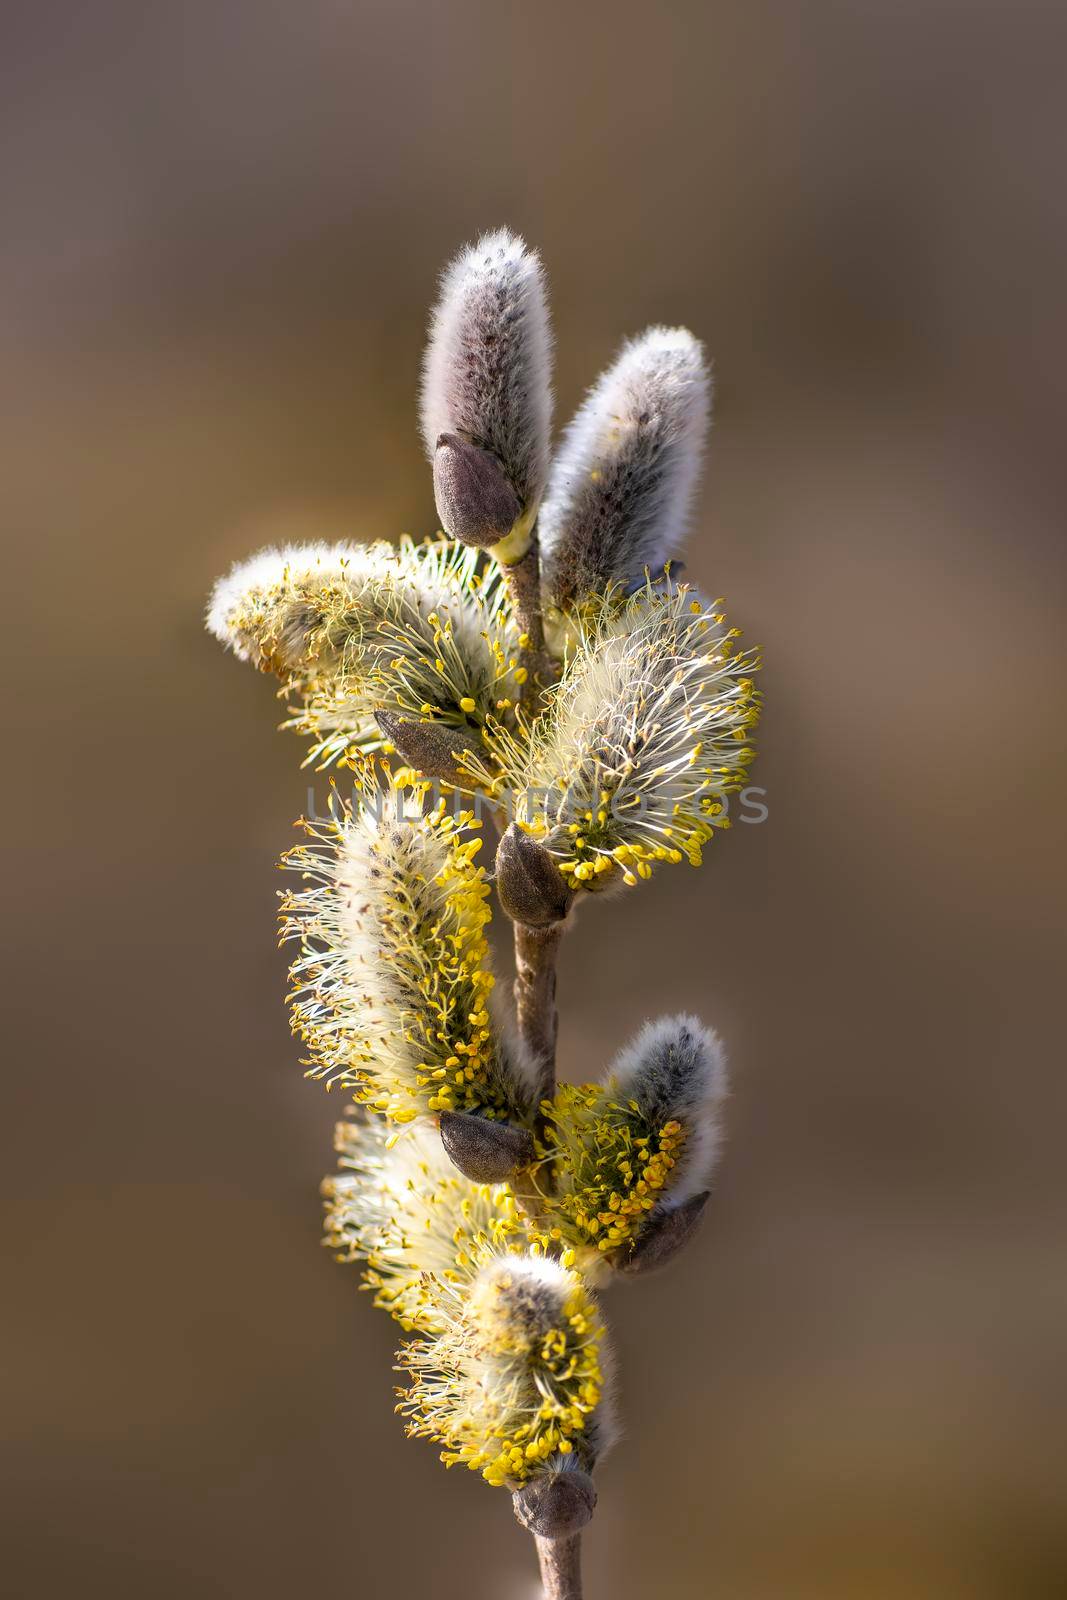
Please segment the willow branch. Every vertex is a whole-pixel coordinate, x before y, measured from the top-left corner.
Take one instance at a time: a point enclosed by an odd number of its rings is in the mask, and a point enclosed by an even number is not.
[[[539,1098],[548,1099],[554,1095],[558,1015],[556,1005],[556,961],[564,924],[560,922],[541,928],[515,922],[516,975],[514,989],[520,1035],[534,1059],[539,1073]],[[534,1534],[545,1600],[582,1600],[580,1533],[557,1538]]]
[[[524,642],[520,647],[520,665],[526,670],[526,677],[521,689],[521,702],[528,706],[534,703],[539,685],[547,686],[553,675],[553,664],[545,646],[540,591],[540,568],[538,531],[535,523],[529,535],[528,547],[520,559],[504,567],[515,625]]]
[[[515,922],[515,956],[516,972],[514,988],[519,1034],[531,1054],[538,1072],[539,1099],[551,1099],[555,1089],[555,1061],[558,1020],[556,1005],[556,961],[563,925],[558,922],[543,928]]]
[[[582,1600],[581,1559],[581,1534],[559,1539],[534,1536],[539,1561],[545,1600]]]
[[[519,1034],[532,1059],[537,1076],[537,1101],[552,1100],[555,1094],[558,1015],[556,1004],[556,963],[571,895],[553,863],[512,826],[504,835],[497,860],[497,887],[504,907],[514,920],[515,971],[514,992]],[[540,592],[539,543],[536,522],[530,531],[529,546],[518,560],[504,566],[516,626],[521,636],[520,665],[526,669],[520,697],[527,708],[535,707],[539,689],[548,686],[554,675],[553,663],[545,647]],[[545,1600],[582,1600],[580,1532],[570,1531],[589,1519],[596,1494],[585,1474],[589,1501],[576,1521],[574,1505],[558,1524],[558,1537],[536,1531],[538,1515],[516,1505],[517,1519],[534,1535]],[[560,1479],[550,1487],[558,1510],[572,1497]],[[541,1517],[540,1527],[552,1526]]]

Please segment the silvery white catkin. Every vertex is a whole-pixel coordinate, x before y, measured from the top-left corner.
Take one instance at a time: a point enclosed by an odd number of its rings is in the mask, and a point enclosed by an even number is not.
[[[616,581],[626,587],[641,579],[647,567],[654,578],[668,560],[679,556],[699,472],[710,415],[711,381],[703,347],[686,329],[657,326],[625,344],[617,360],[598,379],[566,431],[553,466],[539,521],[545,598],[550,606],[564,607]]]
[[[227,574],[216,582],[210,598],[206,620],[207,629],[240,659],[263,668],[271,667],[282,673],[299,671],[307,666],[308,641],[323,622],[323,610],[316,602],[321,594],[367,576],[368,551],[356,544],[315,542],[264,548],[251,557],[235,563]]]
[[[530,1110],[538,1083],[535,1065],[504,1019],[490,1013],[492,982],[485,931],[490,918],[485,872],[474,864],[478,838],[464,839],[442,806],[422,815],[416,799],[398,800],[397,816],[335,805],[328,820],[304,825],[309,842],[287,852],[282,862],[305,886],[282,895],[282,937],[299,945],[291,970],[291,1025],[309,1049],[308,1075],[352,1088],[357,1099],[404,1127],[417,1116],[451,1109],[519,1119]]]
[[[610,1426],[600,1431],[595,1420],[605,1397],[605,1334],[597,1305],[580,1276],[543,1253],[486,1251],[473,1281],[445,1279],[438,1286],[443,1330],[432,1339],[414,1339],[399,1351],[399,1366],[411,1379],[396,1408],[409,1418],[408,1433],[433,1439],[444,1446],[442,1460],[480,1470],[489,1483],[515,1488],[543,1472],[559,1474],[563,1456],[576,1455],[584,1468],[592,1464],[593,1441],[606,1443]]]
[[[606,1079],[609,1089],[622,1103],[634,1099],[649,1122],[658,1127],[673,1119],[681,1123],[686,1132],[685,1144],[663,1198],[675,1207],[705,1188],[717,1157],[721,1141],[719,1113],[728,1088],[725,1052],[719,1037],[692,1015],[678,1014],[647,1023],[611,1064]]]
[[[417,1119],[400,1134],[383,1117],[363,1111],[339,1124],[335,1133],[340,1169],[325,1180],[326,1240],[338,1260],[367,1263],[366,1283],[375,1290],[375,1304],[397,1318],[409,1331],[438,1332],[442,1324],[436,1313],[435,1282],[442,1278],[470,1285],[488,1249],[503,1249],[520,1234],[514,1199],[506,1188],[470,1181],[459,1173],[446,1152],[430,1117]]]
[[[315,738],[310,759],[323,766],[348,758],[353,748],[376,748],[393,733],[374,719],[378,713],[404,729],[396,747],[416,741],[415,757],[435,761],[424,769],[430,776],[456,777],[452,754],[471,745],[463,730],[495,713],[498,699],[509,692],[506,663],[513,641],[503,582],[487,578],[479,566],[480,552],[439,540],[417,544],[403,535],[398,543],[290,545],[264,551],[238,564],[214,586],[207,617],[208,629],[239,658],[275,672],[297,697],[297,714],[286,725]]]
[[[466,667],[464,679],[478,679],[491,689],[499,680],[499,664],[491,646],[492,638],[503,637],[499,586],[484,584],[478,577],[477,554],[437,541],[418,544],[403,536],[397,546],[380,539],[372,543],[294,544],[264,549],[237,564],[214,585],[205,620],[209,631],[240,659],[284,676],[328,671],[333,678],[350,677],[367,657],[388,662],[400,655],[420,654],[432,664],[439,651],[438,625],[444,629]]]
[[[421,402],[422,433],[429,458],[433,461],[441,434],[456,434],[498,458],[525,514],[532,514],[540,501],[547,476],[551,417],[551,344],[541,260],[517,235],[503,229],[486,234],[458,254],[442,275],[440,297],[433,312],[424,363]]]

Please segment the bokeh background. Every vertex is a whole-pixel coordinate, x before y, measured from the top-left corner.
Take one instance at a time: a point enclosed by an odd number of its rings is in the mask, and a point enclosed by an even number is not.
[[[535,1566],[504,1495],[439,1468],[432,1447],[406,1443],[391,1410],[393,1330],[320,1247],[317,1192],[338,1104],[300,1076],[282,1005],[285,957],[274,948],[275,862],[308,791],[268,683],[224,656],[199,625],[208,585],[232,561],[271,539],[430,532],[435,512],[414,423],[418,361],[437,270],[465,238],[506,221],[541,247],[553,286],[561,421],[625,334],[655,320],[685,322],[707,340],[718,367],[717,421],[689,568],[765,650],[764,822],[721,837],[700,874],[679,867],[577,923],[561,975],[563,1074],[592,1076],[648,1013],[695,1007],[724,1032],[735,1064],[730,1141],[709,1222],[683,1265],[611,1296],[629,1437],[601,1472],[601,1508],[586,1540],[589,1600],[1038,1600],[1066,1589],[1063,967],[1064,361],[1063,11],[1053,5],[920,0],[578,5],[301,0],[5,4],[0,62],[2,525],[5,548],[4,1074],[4,1592],[35,1597],[529,1597]]]

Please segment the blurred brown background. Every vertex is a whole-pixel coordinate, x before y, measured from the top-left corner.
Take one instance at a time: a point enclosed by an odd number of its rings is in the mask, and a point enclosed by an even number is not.
[[[274,949],[274,862],[307,795],[297,742],[276,734],[271,685],[225,657],[199,627],[208,585],[233,560],[273,537],[426,533],[435,517],[414,421],[417,367],[436,271],[472,233],[507,221],[542,248],[554,293],[560,421],[625,334],[653,320],[685,321],[707,340],[718,364],[717,424],[689,567],[766,650],[764,752],[756,770],[771,816],[718,840],[702,873],[672,868],[613,907],[589,910],[568,942],[561,985],[563,1072],[591,1076],[649,1012],[696,1007],[726,1034],[737,1075],[729,1143],[711,1220],[683,1267],[611,1297],[629,1436],[605,1467],[587,1554],[589,1600],[1037,1600],[1067,1586],[1062,1000],[1063,548],[1064,17],[1051,5],[930,3],[475,5],[47,0],[3,7],[0,140],[6,686],[5,973],[10,982],[5,1121],[4,1592],[35,1597],[529,1597],[534,1559],[506,1501],[404,1439],[391,1411],[393,1330],[319,1247],[317,1190],[338,1105],[300,1077],[282,1006],[284,957]]]

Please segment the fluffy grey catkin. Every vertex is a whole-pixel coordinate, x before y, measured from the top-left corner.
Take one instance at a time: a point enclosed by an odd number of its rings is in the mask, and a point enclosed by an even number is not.
[[[426,451],[433,462],[441,435],[454,435],[497,458],[526,518],[535,514],[547,479],[551,417],[551,345],[541,259],[517,235],[503,229],[486,234],[458,254],[442,275],[440,297],[433,311],[423,369],[421,424]]]
[[[684,328],[654,327],[625,344],[617,360],[598,379],[566,431],[555,460],[539,523],[545,597],[549,606],[564,607],[615,582],[626,587],[641,578],[646,567],[654,574],[680,552],[698,476],[710,414],[711,382],[702,344]]]

